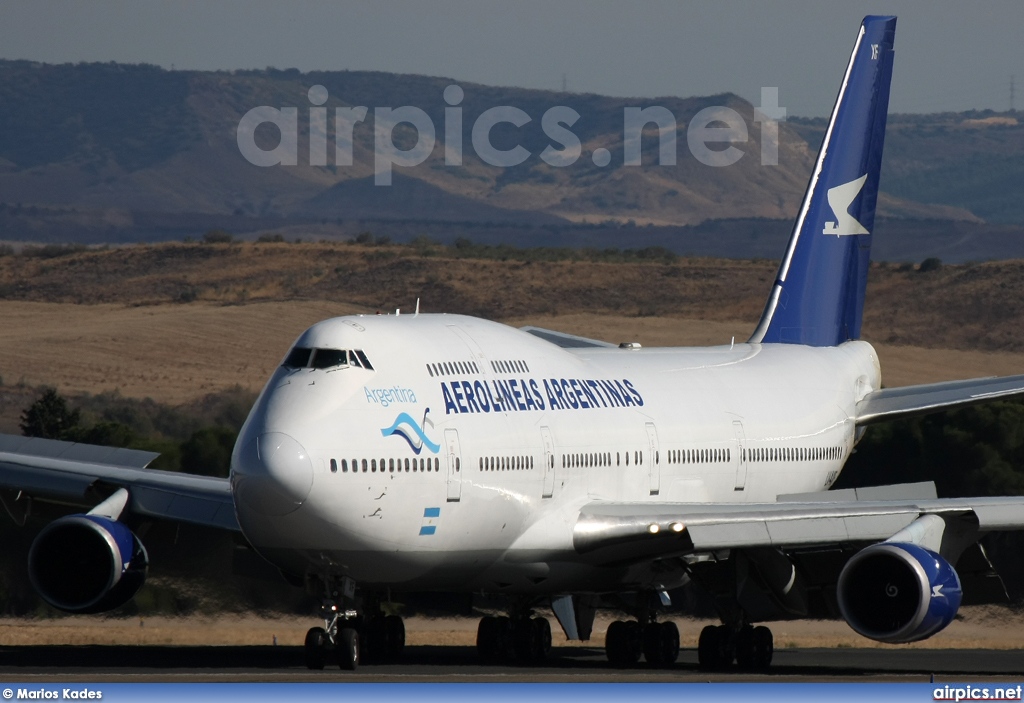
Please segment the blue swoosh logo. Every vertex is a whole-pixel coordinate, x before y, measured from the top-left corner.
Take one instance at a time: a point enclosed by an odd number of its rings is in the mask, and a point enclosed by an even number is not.
[[[419,455],[424,447],[436,455],[439,451],[441,446],[431,441],[425,434],[419,423],[406,412],[401,412],[390,427],[381,429],[382,437],[397,435],[405,439],[415,454]],[[419,440],[414,442],[409,433],[410,430]]]

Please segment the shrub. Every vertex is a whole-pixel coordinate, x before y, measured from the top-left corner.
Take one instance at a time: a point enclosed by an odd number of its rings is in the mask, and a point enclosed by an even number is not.
[[[203,236],[203,241],[208,244],[216,244],[231,243],[233,240],[233,236],[228,232],[218,229],[214,229],[206,232]]]

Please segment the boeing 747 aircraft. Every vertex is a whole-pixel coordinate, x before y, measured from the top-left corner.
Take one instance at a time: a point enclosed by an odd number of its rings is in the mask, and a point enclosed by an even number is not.
[[[597,607],[612,606],[631,616],[608,627],[605,646],[612,663],[673,664],[679,652],[679,631],[664,615],[675,590],[690,582],[710,595],[723,622],[699,633],[699,660],[704,667],[764,668],[772,661],[773,634],[760,623],[784,619],[842,617],[860,635],[890,644],[923,640],[949,625],[964,597],[978,602],[1000,596],[1002,587],[977,540],[989,531],[1024,529],[1024,497],[936,499],[933,483],[829,491],[867,424],[1024,392],[1024,375],[882,390],[878,355],[860,335],[892,68],[895,17],[866,17],[859,31],[795,226],[759,324],[748,342],[708,348],[638,348],[455,315],[350,316],[322,321],[301,334],[263,389],[237,439],[229,481],[145,469],[154,454],[11,436],[0,438],[0,488],[12,516],[31,498],[82,505],[88,512],[59,518],[41,531],[30,550],[28,573],[39,594],[54,607],[74,613],[104,612],[125,603],[142,586],[148,564],[145,548],[124,521],[173,520],[235,531],[288,578],[323,599],[324,626],[308,630],[305,656],[311,669],[399,656],[405,642],[403,621],[380,607],[391,593],[472,592],[503,598],[508,614],[481,619],[478,652],[491,661],[543,659],[551,644],[550,626],[534,609],[550,606],[569,639],[589,639]]]

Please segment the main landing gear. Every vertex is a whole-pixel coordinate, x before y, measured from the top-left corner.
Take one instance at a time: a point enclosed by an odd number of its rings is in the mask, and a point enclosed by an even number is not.
[[[550,624],[547,619],[540,617],[532,617],[529,612],[515,617],[505,617],[485,616],[480,621],[477,634],[477,650],[482,660],[487,663],[505,663],[513,658],[524,663],[538,663],[544,661],[550,652],[552,640]]]
[[[720,670],[730,667],[735,661],[739,669],[747,671],[767,669],[771,663],[774,649],[773,636],[769,628],[761,626],[744,625],[737,630],[725,625],[715,626],[709,625],[702,630],[698,643],[698,661],[703,670]]]
[[[324,620],[324,627],[314,627],[307,632],[304,649],[306,666],[310,669],[323,669],[330,660],[344,670],[354,670],[360,663],[393,661],[401,657],[405,644],[405,629],[403,619],[396,615],[387,615],[381,610],[379,598],[371,594],[364,598],[363,613],[350,609],[343,609],[337,592],[332,592],[321,605],[321,614]]]
[[[644,625],[637,621],[624,621],[616,620],[609,625],[606,635],[605,649],[609,662],[617,666],[626,666],[636,664],[642,655],[649,664],[658,667],[672,666],[677,660],[680,649],[680,644],[678,628],[673,622],[649,622]]]

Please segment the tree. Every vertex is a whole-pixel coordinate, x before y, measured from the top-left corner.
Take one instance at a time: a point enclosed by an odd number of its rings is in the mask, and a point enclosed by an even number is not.
[[[81,418],[78,410],[71,410],[68,406],[67,401],[54,388],[47,388],[39,398],[22,412],[20,426],[23,436],[53,439],[63,439],[67,438],[78,429]]]
[[[184,472],[212,476],[225,477],[229,475],[231,455],[237,435],[237,431],[218,425],[200,429],[181,445],[181,468]]]

